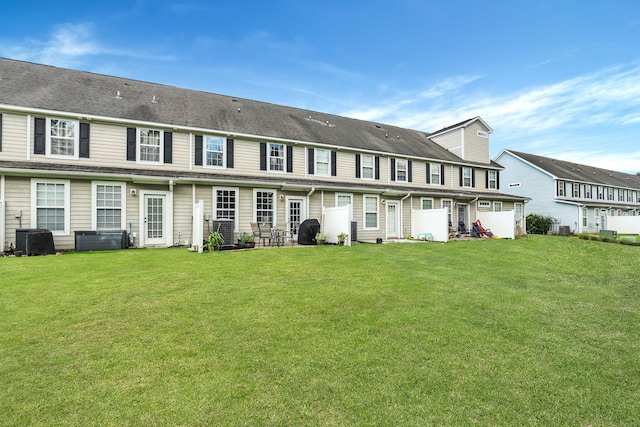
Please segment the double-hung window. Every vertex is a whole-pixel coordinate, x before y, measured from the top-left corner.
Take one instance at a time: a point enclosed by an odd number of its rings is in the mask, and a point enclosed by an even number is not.
[[[580,198],[580,184],[576,183],[573,183],[573,198]]]
[[[614,200],[614,189],[612,187],[608,187],[607,190],[607,200],[612,201]]]
[[[422,198],[420,199],[421,203],[421,209],[426,210],[435,208],[434,207],[434,199],[432,198]]]
[[[315,171],[316,175],[322,175],[326,176],[330,175],[330,157],[331,153],[330,150],[324,149],[315,149]]]
[[[452,213],[453,201],[450,199],[442,199],[441,202],[441,208],[445,208],[447,209],[449,226],[453,225],[452,224]]]
[[[79,142],[78,124],[76,121],[61,119],[51,119],[47,121],[48,133],[47,155],[53,156],[70,157],[78,157],[78,140]]]
[[[268,163],[269,171],[273,171],[284,172],[286,151],[284,144],[274,143],[269,143],[268,150]]]
[[[375,161],[375,156],[371,155],[364,154],[362,157],[362,178],[367,179],[374,179]]]
[[[588,184],[584,186],[584,197],[587,199],[591,199],[592,195],[591,196],[592,186]]]
[[[441,165],[432,163],[430,164],[429,165],[429,171],[430,179],[429,183],[432,184],[440,185],[442,183],[441,178]]]
[[[565,182],[563,181],[557,181],[557,197],[564,197],[565,195]]]
[[[473,185],[473,180],[472,175],[473,171],[471,167],[462,167],[461,176],[462,174],[461,181],[461,186],[464,187],[472,187]]]
[[[31,195],[32,201],[32,227],[50,230],[54,234],[69,234],[70,222],[69,216],[70,204],[70,182],[67,180],[42,180],[32,179],[31,183],[32,191]]]
[[[238,188],[214,188],[214,218],[218,220],[234,220],[234,230],[238,231]]]
[[[125,216],[123,213],[126,209],[125,205],[126,201],[125,192],[126,187],[124,183],[107,182],[92,182],[92,201],[93,205],[92,222],[95,230],[119,230],[126,229]]]
[[[487,188],[490,189],[497,189],[497,171],[493,170],[488,170],[487,173]]]
[[[353,218],[353,195],[350,193],[336,193],[335,198],[336,207],[340,207],[347,206],[349,207],[349,217],[351,221]]]
[[[138,135],[139,161],[143,162],[162,163],[161,137],[161,131],[152,129],[143,128],[139,128]]]
[[[397,159],[396,162],[396,181],[401,182],[407,182],[408,176],[407,169],[408,171],[407,160],[405,159]]]
[[[209,135],[205,135],[204,140],[205,164],[208,166],[220,167],[224,167],[225,151],[225,138]]]
[[[379,204],[379,200],[378,196],[364,195],[364,201],[363,205],[364,209],[364,217],[365,223],[363,229],[379,229],[378,215],[379,216],[378,208]]]
[[[493,204],[493,211],[496,212],[501,212],[502,210],[502,202],[500,201],[494,201]]]
[[[254,190],[255,210],[255,214],[256,222],[261,223],[265,223],[274,226],[275,224],[275,190],[256,189]]]

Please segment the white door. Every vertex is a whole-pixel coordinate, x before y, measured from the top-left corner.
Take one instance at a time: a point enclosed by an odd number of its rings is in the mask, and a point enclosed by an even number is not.
[[[144,243],[147,245],[166,245],[166,195],[158,195],[150,194],[144,196]]]
[[[287,198],[287,215],[286,220],[287,224],[288,236],[297,241],[298,230],[301,222],[304,221],[305,217],[304,203],[305,199],[301,198]]]
[[[398,233],[399,233],[399,223],[400,217],[399,213],[398,202],[391,202],[387,201],[387,207],[386,212],[387,222],[386,220],[387,228],[387,238],[396,238],[400,237]]]

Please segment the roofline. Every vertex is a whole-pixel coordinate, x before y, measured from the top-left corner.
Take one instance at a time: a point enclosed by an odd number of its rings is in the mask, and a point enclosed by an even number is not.
[[[496,157],[496,159],[500,157],[503,153],[507,153],[514,157],[518,158],[520,160],[554,179],[560,179],[560,178],[544,169],[532,163],[525,159],[524,159],[513,152],[507,149],[503,149]]]
[[[457,129],[466,127],[476,121],[480,121],[488,130],[488,133],[492,133],[493,129],[479,116],[475,116],[477,117],[461,122],[462,123],[452,125],[452,127],[446,127],[438,131],[428,134],[429,138],[440,135],[440,134],[452,131]]]
[[[166,123],[153,122],[95,115],[46,109],[23,107],[5,104],[0,104],[0,110],[13,111],[29,114],[38,114],[75,117],[79,120],[85,120],[90,122],[97,121],[108,123],[127,124],[132,124],[154,128],[167,128],[176,131],[183,131],[191,133],[205,133],[226,135],[228,137],[240,138],[248,140],[281,142],[287,144],[299,145],[315,147],[322,147],[336,150],[387,156],[392,157],[422,160],[437,163],[476,167],[480,166],[475,163],[469,163],[464,161],[456,162],[450,160],[406,155],[397,153],[372,150],[341,146],[319,142],[297,140],[236,132],[231,132],[215,129],[210,129]],[[501,169],[490,164],[482,165],[488,169],[499,170]]]

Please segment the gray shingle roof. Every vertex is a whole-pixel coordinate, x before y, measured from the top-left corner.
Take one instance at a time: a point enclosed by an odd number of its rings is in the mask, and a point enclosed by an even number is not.
[[[594,184],[614,187],[625,188],[640,189],[640,176],[595,167],[541,156],[512,150],[504,150],[545,171],[561,180]]]
[[[81,116],[97,116],[155,123],[182,128],[216,130],[231,134],[254,135],[265,139],[277,138],[385,153],[389,153],[456,163],[469,163],[428,139],[429,134],[424,132],[318,112],[245,99],[164,85],[7,59],[0,58],[0,104],[70,113]],[[115,99],[118,92],[122,99]],[[157,102],[151,103],[153,96]]]

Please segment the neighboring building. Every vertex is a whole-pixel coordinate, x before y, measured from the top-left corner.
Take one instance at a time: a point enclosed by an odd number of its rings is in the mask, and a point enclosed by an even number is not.
[[[572,233],[595,232],[607,228],[607,216],[637,216],[640,211],[640,176],[633,175],[511,150],[504,150],[494,159],[505,168],[501,173],[501,178],[507,192],[531,198],[527,205],[527,212],[554,217],[556,227],[568,227]]]
[[[324,207],[350,205],[358,240],[371,241],[404,237],[410,229],[411,209],[449,208],[452,226],[463,220],[468,226],[479,210],[522,210],[523,198],[500,193],[500,165],[489,159],[489,137],[492,130],[479,116],[431,134],[414,130],[228,96],[0,58],[0,237],[5,246],[14,241],[17,229],[44,228],[52,231],[57,249],[74,248],[74,233],[87,230],[125,230],[136,233],[135,247],[183,245],[191,244],[193,206],[197,200],[204,200],[203,230],[211,229],[211,220],[232,220],[234,232],[251,231],[250,222],[264,222],[276,226],[293,228],[306,218],[321,218]]]

